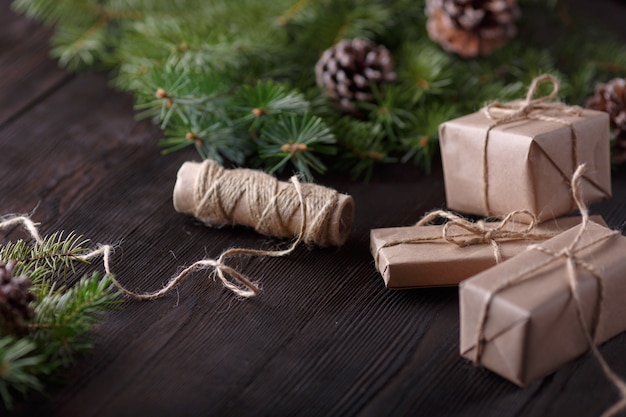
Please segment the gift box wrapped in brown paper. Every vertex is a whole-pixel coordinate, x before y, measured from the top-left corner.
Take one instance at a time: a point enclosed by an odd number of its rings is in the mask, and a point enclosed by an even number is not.
[[[626,237],[601,225],[589,221],[573,250],[569,246],[580,232],[582,225],[577,226],[529,249],[513,258],[462,282],[459,287],[460,299],[460,351],[463,356],[476,362],[520,386],[524,386],[555,371],[563,365],[589,350],[591,338],[598,344],[626,330]]]
[[[467,245],[463,243],[480,236],[460,227],[451,228],[447,241],[443,235],[443,225],[414,226],[373,229],[370,233],[370,248],[378,270],[383,277],[386,287],[395,289],[457,285],[461,281],[497,264],[492,240],[486,239]],[[525,250],[529,244],[548,239],[560,232],[568,229],[580,223],[580,216],[555,219],[539,224],[526,233],[521,233],[528,230],[528,225],[511,222],[506,224],[503,230],[516,232],[514,239],[509,235],[504,235],[502,240],[493,235],[502,259],[508,259]],[[500,222],[482,222],[483,230],[492,230],[500,225]],[[593,216],[594,221],[604,224],[603,219],[599,216]]]
[[[527,99],[510,103],[493,103],[478,112],[443,123],[439,130],[447,206],[451,210],[477,215],[499,217],[518,209],[526,209],[534,213],[540,221],[570,213],[576,208],[571,196],[569,179],[579,164],[586,163],[587,169],[582,185],[585,202],[589,204],[609,197],[611,193],[609,118],[607,113],[572,107],[556,102],[546,103],[546,99],[552,99],[558,89],[558,83],[552,76],[538,81],[549,81],[557,83],[552,95],[538,99],[530,99],[535,90],[529,92]]]

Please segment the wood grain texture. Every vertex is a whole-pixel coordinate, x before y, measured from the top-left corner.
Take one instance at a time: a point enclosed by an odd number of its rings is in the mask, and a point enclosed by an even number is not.
[[[263,291],[257,299],[239,300],[205,274],[195,274],[169,296],[150,302],[126,301],[94,330],[96,345],[92,354],[79,358],[62,385],[49,387],[48,396],[34,395],[10,412],[0,409],[0,415],[77,417],[144,416],[595,416],[611,404],[616,395],[591,356],[584,357],[523,390],[458,356],[458,297],[456,288],[395,291],[385,289],[368,249],[371,228],[411,225],[427,211],[445,206],[441,167],[428,176],[409,166],[394,166],[380,171],[368,185],[330,176],[319,181],[355,197],[356,213],[353,231],[345,246],[336,250],[301,246],[292,255],[279,259],[235,259],[231,264],[262,283]],[[31,212],[44,231],[75,230],[97,242],[118,244],[112,264],[119,279],[132,290],[156,290],[181,267],[205,256],[217,257],[223,249],[236,246],[270,249],[287,246],[289,242],[263,237],[244,227],[211,229],[173,211],[171,196],[178,168],[186,160],[198,160],[192,150],[162,157],[156,145],[160,132],[148,123],[135,121],[131,97],[110,90],[106,74],[67,75],[46,57],[48,32],[27,20],[9,13],[6,0],[0,0],[0,86],[14,97],[0,96],[0,178],[0,213]],[[605,216],[608,225],[623,231],[626,226],[626,168],[613,172],[614,197],[592,209]],[[626,335],[619,335],[600,349],[617,372],[626,376]]]
[[[44,99],[49,92],[62,86],[71,77],[68,73],[57,67],[56,63],[48,57],[48,42],[51,31],[42,27],[34,21],[22,18],[17,20],[14,13],[10,10],[10,0],[0,0],[0,70],[3,75],[0,79],[0,128],[8,121],[26,111],[38,101]]]

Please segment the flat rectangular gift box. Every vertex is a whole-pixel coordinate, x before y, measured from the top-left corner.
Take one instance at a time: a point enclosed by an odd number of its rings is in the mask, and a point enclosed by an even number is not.
[[[494,249],[490,243],[479,244],[461,247],[453,243],[446,242],[442,237],[443,225],[416,226],[373,229],[370,233],[370,248],[377,267],[384,280],[386,287],[394,289],[400,289],[457,285],[461,281],[495,265]],[[580,223],[580,217],[565,217],[540,223],[530,232],[534,235],[546,234],[545,240]],[[500,251],[504,261],[524,251],[529,244],[540,241],[519,239],[500,243]],[[511,223],[508,227],[523,231],[528,225]],[[594,221],[605,224],[600,216],[593,216]],[[396,244],[410,239],[417,242]]]
[[[533,111],[530,118],[505,123],[491,128],[497,121],[489,118],[481,111],[440,124],[439,132],[447,205],[450,210],[477,215],[500,217],[514,210],[527,209],[534,213],[540,221],[571,213],[575,208],[571,195],[569,179],[579,164],[586,163],[587,169],[582,185],[582,192],[587,205],[611,196],[609,119],[607,113],[584,109],[578,116],[555,110]],[[545,116],[548,120],[533,118]],[[487,165],[487,178],[483,177]]]
[[[550,374],[590,349],[578,317],[578,311],[582,312],[587,328],[593,333],[594,311],[599,312],[596,330],[596,343],[600,343],[626,330],[626,237],[603,226],[590,222],[574,251],[576,263],[575,276],[582,308],[575,302],[570,284],[570,277],[562,251],[574,240],[581,226],[577,226],[539,245],[548,251],[530,249],[513,258],[462,282],[459,287],[460,301],[460,351],[463,356],[480,364],[518,385],[524,386]],[[476,357],[478,340],[482,340],[480,358]]]

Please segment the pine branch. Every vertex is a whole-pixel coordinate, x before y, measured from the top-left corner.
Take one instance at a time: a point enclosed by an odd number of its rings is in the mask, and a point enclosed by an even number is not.
[[[417,88],[415,98],[418,99],[425,93],[435,96],[442,96],[453,97],[456,93],[455,82],[457,61],[451,56],[425,39],[417,42],[405,42],[400,50],[398,55],[400,70],[400,78],[407,84]]]
[[[17,263],[16,274],[27,274],[35,284],[48,279],[53,275],[66,276],[69,271],[73,271],[76,263],[85,263],[79,258],[90,250],[85,246],[89,241],[82,236],[72,232],[66,235],[62,232],[56,232],[44,238],[42,242],[29,243],[23,240],[19,240],[15,242],[8,242],[0,247],[0,262],[14,261]]]
[[[85,256],[93,252],[87,246],[88,240],[73,232],[68,233],[58,232],[40,239],[37,233],[31,232],[37,238],[35,242],[22,240],[0,244],[0,255],[5,291],[0,312],[1,334],[0,341],[0,395],[6,407],[11,407],[15,393],[25,394],[31,390],[41,390],[43,381],[55,371],[70,364],[74,354],[85,351],[91,347],[90,330],[117,301],[118,292],[114,287],[110,276],[100,278],[97,272],[83,276],[76,284],[70,285],[78,265],[88,265]]]
[[[232,108],[234,113],[241,119],[249,124],[249,130],[258,134],[264,123],[268,118],[284,114],[301,114],[310,110],[310,105],[303,95],[297,91],[291,89],[286,85],[269,80],[267,81],[260,81],[253,85],[243,85],[235,92],[232,102]]]
[[[96,271],[90,276],[82,277],[72,288],[62,292],[52,292],[46,297],[41,300],[35,308],[36,318],[29,327],[34,341],[43,349],[45,357],[50,361],[58,361],[60,366],[65,366],[69,364],[74,353],[81,352],[91,348],[92,344],[91,340],[87,337],[93,325],[100,320],[102,313],[108,310],[118,302],[116,291],[109,276],[100,278]]]
[[[41,391],[42,387],[40,380],[34,374],[34,370],[41,366],[46,358],[36,352],[38,346],[27,338],[22,338],[18,339],[8,336],[4,336],[0,338],[0,396],[7,408],[11,408],[13,404],[13,392],[16,391],[24,396],[28,391],[33,390]]]
[[[416,115],[415,123],[406,135],[400,139],[401,146],[399,148],[406,151],[402,157],[402,162],[414,161],[412,162],[419,166],[423,166],[426,172],[430,172],[431,167],[431,163],[438,150],[438,128],[440,124],[458,115],[458,110],[453,106],[447,105],[443,103],[438,103],[420,108]]]
[[[371,121],[363,121],[347,117],[343,117],[334,124],[336,137],[339,138],[339,145],[347,151],[338,163],[340,170],[349,172],[354,179],[358,179],[369,180],[376,166],[381,163],[388,163],[397,162],[397,159],[388,155],[385,144],[384,130]]]
[[[373,90],[375,99],[373,103],[357,103],[357,106],[368,111],[370,120],[377,126],[375,130],[382,129],[388,142],[396,141],[403,131],[406,131],[407,127],[415,123],[414,111],[419,103],[420,93],[419,87],[415,87],[410,85],[389,86],[385,91],[381,91],[374,85]]]
[[[80,18],[80,11],[87,11],[86,4],[83,0],[40,0],[36,1],[26,0],[15,0],[12,4],[12,8],[16,11],[24,14],[30,17],[40,20],[48,25],[53,25],[61,21],[63,22],[70,21]]]
[[[295,41],[297,49],[301,51],[317,51],[318,53],[312,55],[315,59],[322,51],[343,39],[360,37],[374,39],[386,31],[393,24],[390,18],[390,8],[381,1],[337,0],[330,0],[322,2],[310,2],[289,18],[286,28]]]
[[[107,29],[108,21],[102,18],[97,18],[84,27],[78,27],[74,25],[62,24],[57,26],[57,30],[53,40],[53,47],[51,51],[51,56],[59,60],[59,64],[72,70],[77,70],[82,68],[89,67],[104,59],[101,53],[107,49]]]
[[[164,130],[173,118],[184,125],[191,123],[190,116],[210,112],[222,118],[228,118],[223,105],[225,96],[231,88],[231,82],[224,78],[219,76],[202,75],[194,74],[186,70],[176,68],[168,65],[163,69],[154,68],[147,76],[142,78],[143,89],[137,95],[137,103],[136,108],[143,111],[138,114],[139,118],[152,117]]]
[[[425,0],[278,0],[266,3],[255,0],[177,0],[102,0],[95,4],[89,0],[14,0],[13,8],[57,27],[53,50],[60,63],[71,68],[105,65],[115,67],[113,85],[134,94],[139,117],[149,117],[164,130],[165,137],[159,142],[166,154],[192,145],[201,157],[244,165],[261,165],[273,173],[290,166],[309,176],[330,167],[366,177],[380,161],[411,161],[428,170],[436,149],[437,137],[431,125],[419,126],[420,120],[441,120],[428,109],[453,117],[475,111],[488,102],[521,98],[533,77],[548,72],[561,78],[561,100],[580,105],[593,91],[593,84],[626,74],[626,48],[597,26],[569,13],[566,5],[555,1],[519,0],[523,18],[518,22],[519,36],[487,57],[464,59],[446,52],[429,39],[426,29]],[[380,88],[373,102],[356,103],[361,111],[354,115],[348,131],[359,140],[345,139],[337,133],[347,128],[342,116],[329,100],[320,105],[325,93],[317,86],[313,69],[322,52],[344,38],[364,37],[389,48],[396,63],[397,82]],[[307,112],[321,119],[338,140],[314,151],[280,147],[292,144],[278,128],[290,118],[297,119]],[[291,136],[306,134],[305,125],[301,124]],[[362,137],[367,126],[372,137]]]
[[[327,168],[315,154],[327,155],[334,154],[335,148],[329,145],[335,144],[335,138],[322,119],[309,113],[305,113],[301,115],[280,116],[269,120],[260,137],[259,152],[260,157],[264,159],[270,173],[283,170],[287,164],[291,163],[296,170],[302,173],[307,180],[311,180],[313,176],[311,170],[322,174]]]
[[[194,146],[203,159],[212,159],[220,163],[224,163],[224,159],[240,164],[244,163],[245,158],[249,152],[250,146],[247,133],[244,129],[239,129],[234,122],[227,117],[219,118],[215,115],[208,112],[201,114],[195,112],[185,116],[184,120],[175,119],[165,131],[166,137],[158,141],[165,154],[170,153],[188,146]]]

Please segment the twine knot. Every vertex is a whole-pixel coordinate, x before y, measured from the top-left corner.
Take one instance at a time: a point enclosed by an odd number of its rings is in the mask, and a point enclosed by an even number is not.
[[[441,233],[434,236],[416,237],[391,240],[378,247],[374,258],[376,267],[379,268],[380,254],[383,249],[404,244],[419,244],[437,242],[445,242],[464,247],[481,244],[491,244],[493,251],[495,263],[501,263],[503,259],[499,243],[518,240],[543,240],[552,236],[552,233],[532,233],[537,223],[536,218],[533,213],[527,210],[517,210],[510,213],[499,222],[472,221],[449,211],[441,210],[436,210],[425,214],[414,226],[425,226],[431,224],[436,220],[440,218],[447,220],[442,229]],[[522,230],[511,226],[517,216],[527,216],[529,221]]]
[[[497,239],[497,238],[500,234],[493,230],[484,230],[483,234],[477,238],[481,243],[489,242],[489,241]],[[484,226],[482,221],[478,223],[481,227],[485,227]]]
[[[561,252],[557,254],[558,256],[563,257],[569,260],[576,261],[575,253],[572,248],[566,247],[568,248],[564,248]]]
[[[552,118],[546,118],[538,114],[533,116],[532,112],[543,113],[547,111],[556,111],[570,115],[580,115],[583,109],[578,106],[569,106],[564,103],[553,100],[557,97],[560,87],[560,81],[555,77],[549,74],[545,74],[534,78],[527,92],[525,99],[506,103],[496,101],[489,104],[482,110],[488,119],[497,121],[497,125],[529,118],[539,118],[553,121]],[[552,85],[552,90],[548,95],[534,98],[538,92],[539,86],[546,81]]]
[[[442,236],[447,242],[455,244],[462,247],[477,244],[494,242],[500,242],[525,238],[534,228],[537,222],[534,214],[527,210],[517,210],[507,214],[504,219],[499,222],[488,222],[482,221],[473,222],[459,216],[443,211],[436,212],[438,216],[444,217],[450,220],[443,226]],[[508,227],[514,220],[515,216],[526,216],[530,220],[528,224],[524,229],[520,230],[513,229]],[[455,227],[463,230],[469,233],[469,239],[468,234],[454,233],[452,231]]]
[[[460,247],[465,247],[480,244],[491,244],[496,263],[501,263],[502,257],[500,243],[510,241],[521,240],[544,239],[550,235],[544,234],[533,234],[532,231],[537,223],[536,217],[528,210],[516,210],[508,214],[499,222],[471,221],[456,214],[445,210],[436,210],[425,215],[415,226],[423,226],[428,225],[438,218],[442,218],[447,220],[443,227],[441,235],[433,238],[425,238],[414,240],[410,239],[397,242],[390,242],[383,247],[393,246],[397,244],[426,242],[440,239]],[[510,227],[520,215],[528,217],[529,221],[525,228],[519,229]]]

